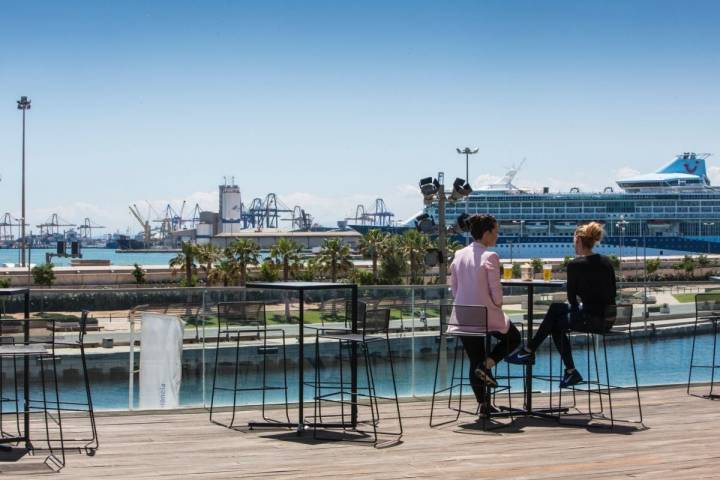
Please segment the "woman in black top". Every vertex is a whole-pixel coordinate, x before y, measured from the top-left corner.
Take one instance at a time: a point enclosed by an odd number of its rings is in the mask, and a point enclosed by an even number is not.
[[[506,359],[509,363],[528,364],[534,362],[534,353],[547,336],[551,334],[555,344],[560,351],[565,365],[565,374],[559,386],[565,388],[581,382],[582,378],[575,368],[569,341],[566,330],[585,331],[601,333],[609,328],[609,324],[604,320],[609,305],[615,305],[616,285],[614,268],[608,258],[592,251],[595,244],[600,241],[603,235],[603,227],[595,221],[575,229],[574,244],[577,257],[567,264],[567,303],[552,303],[534,338],[525,346],[519,348]]]

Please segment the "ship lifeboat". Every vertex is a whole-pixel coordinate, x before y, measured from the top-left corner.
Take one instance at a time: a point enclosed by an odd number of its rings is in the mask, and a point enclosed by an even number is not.
[[[520,230],[521,223],[517,222],[518,223],[512,222],[501,222],[500,225],[500,230],[503,231],[515,232]]]
[[[548,226],[549,225],[545,222],[527,222],[529,223],[525,223],[525,227],[524,228],[529,231],[543,231],[547,230]]]
[[[577,227],[577,224],[573,222],[559,222],[561,223],[557,223],[553,224],[553,228],[556,230],[560,232],[570,232],[574,231]]]
[[[669,221],[659,220],[651,220],[647,222],[647,228],[654,231],[665,230],[669,229],[672,225],[673,224]]]

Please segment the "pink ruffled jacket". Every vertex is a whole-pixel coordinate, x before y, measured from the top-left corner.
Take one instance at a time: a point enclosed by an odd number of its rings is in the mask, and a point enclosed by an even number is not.
[[[450,268],[450,283],[456,305],[483,305],[487,307],[488,325],[488,330],[504,333],[508,331],[510,320],[501,308],[503,295],[501,283],[501,277],[499,257],[497,253],[488,250],[478,242],[473,242],[456,253]],[[462,328],[448,324],[448,331],[456,331],[481,332],[485,330],[478,326],[477,328],[467,327],[468,320],[462,319]]]

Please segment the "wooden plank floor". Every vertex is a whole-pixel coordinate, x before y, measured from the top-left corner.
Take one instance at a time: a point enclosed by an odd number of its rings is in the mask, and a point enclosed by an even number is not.
[[[74,452],[68,453],[66,468],[53,476],[77,479],[97,478],[321,478],[334,479],[343,477],[382,479],[420,478],[525,479],[565,478],[601,479],[633,477],[642,479],[720,478],[720,402],[687,396],[682,387],[646,389],[642,391],[646,430],[626,425],[614,431],[586,427],[581,421],[579,425],[560,425],[552,420],[520,418],[512,427],[484,433],[472,416],[461,416],[460,420],[438,428],[428,427],[429,401],[415,401],[401,404],[405,433],[401,443],[380,450],[366,444],[313,440],[311,431],[302,438],[287,430],[240,431],[227,429],[209,422],[206,412],[185,413],[106,415],[98,418],[101,447],[93,457]],[[42,463],[44,456],[40,454],[0,464],[0,472],[4,478],[47,478],[48,470]],[[613,397],[617,417],[630,418],[637,410],[631,410],[633,395],[625,393]],[[239,414],[244,421],[258,418],[258,412],[246,411]],[[536,404],[545,404],[547,399],[537,396]],[[385,404],[383,412],[393,411]]]

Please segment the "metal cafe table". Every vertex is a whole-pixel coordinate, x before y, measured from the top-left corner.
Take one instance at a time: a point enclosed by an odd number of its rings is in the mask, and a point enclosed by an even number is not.
[[[533,304],[533,298],[536,287],[560,287],[565,285],[567,281],[561,280],[532,280],[510,279],[505,279],[500,281],[503,286],[514,287],[521,287],[527,289],[527,317],[528,339],[532,338],[534,333]],[[520,409],[513,409],[513,412],[528,415],[545,417],[551,414],[566,410],[565,408],[543,409],[533,409],[532,402],[532,397],[533,391],[532,387],[533,375],[533,364],[526,365],[525,376],[525,397],[524,408]]]
[[[249,427],[273,427],[284,426],[297,428],[298,435],[302,434],[305,426],[313,426],[304,421],[304,315],[305,295],[307,291],[332,290],[351,290],[351,328],[353,333],[357,333],[357,313],[358,293],[356,284],[321,282],[305,282],[289,281],[287,282],[248,282],[245,288],[252,289],[277,290],[297,292],[299,300],[298,345],[298,423],[268,422],[249,422]],[[351,424],[354,428],[357,424],[357,348],[353,343],[351,350],[350,360],[351,374]],[[324,426],[344,426],[325,423]]]

